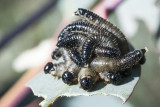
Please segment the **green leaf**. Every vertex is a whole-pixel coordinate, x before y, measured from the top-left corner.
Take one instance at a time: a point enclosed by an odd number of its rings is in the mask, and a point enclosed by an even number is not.
[[[55,78],[51,75],[49,74],[44,74],[44,72],[41,72],[37,75],[29,82],[27,84],[28,87],[30,87],[36,96],[42,97],[45,99],[39,104],[43,107],[46,107],[53,103],[58,97],[67,96],[69,97],[74,96],[78,96],[82,95],[86,96],[97,95],[110,95],[118,97],[122,99],[124,104],[126,102],[132,93],[139,79],[141,72],[140,73],[141,69],[140,66],[136,67],[135,67],[132,72],[133,72],[131,76],[126,78],[123,78],[121,85],[115,86],[117,85],[107,84],[109,85],[104,85],[103,82],[98,82],[90,93],[78,87],[80,86],[77,85],[70,85],[70,86],[63,83],[63,82],[61,79]]]

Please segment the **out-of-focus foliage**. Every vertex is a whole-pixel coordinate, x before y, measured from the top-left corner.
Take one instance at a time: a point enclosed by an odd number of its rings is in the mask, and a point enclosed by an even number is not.
[[[131,43],[134,44],[134,45],[137,49],[145,47],[145,46],[148,47],[149,51],[146,55],[146,62],[142,67],[142,74],[140,82],[138,85],[138,86],[134,93],[131,101],[132,101],[132,103],[138,106],[147,106],[145,107],[153,106],[158,107],[160,104],[160,102],[157,100],[160,99],[160,95],[159,91],[160,87],[159,83],[160,79],[159,77],[160,75],[160,65],[159,60],[160,54],[158,49],[156,46],[155,34],[150,33],[144,22],[141,20],[137,20],[137,21],[139,24],[138,30],[134,37],[132,38],[130,38]]]
[[[143,106],[148,107],[154,106],[157,107],[160,105],[160,102],[158,101],[160,98],[160,92],[159,94],[160,86],[159,84],[160,78],[159,79],[160,73],[160,59],[159,61],[160,54],[160,50],[157,49],[160,49],[156,46],[157,42],[156,37],[155,37],[157,32],[156,31],[156,30],[154,32],[149,29],[143,18],[139,19],[138,17],[133,17],[138,19],[134,19],[135,21],[138,25],[137,31],[132,35],[127,35],[129,40],[131,43],[135,48],[136,49],[140,49],[146,47],[150,50],[149,51],[146,55],[146,62],[143,66],[142,64],[142,73],[141,78],[133,94],[129,100],[134,106],[139,107]],[[109,17],[109,18],[111,21],[112,22],[119,26],[120,26],[119,21],[122,21],[117,19],[119,14],[114,14]],[[158,24],[160,20],[157,20],[157,26]],[[151,14],[149,13],[148,13],[145,11],[147,14]],[[127,27],[126,29],[123,30],[127,30]],[[123,6],[123,5],[124,4],[120,5]],[[160,15],[156,16],[159,17],[159,16]],[[127,26],[130,27],[130,25]],[[143,16],[146,17],[148,16]],[[127,19],[126,22],[127,24]],[[156,5],[158,5],[157,3]],[[122,22],[121,24],[123,24]],[[157,29],[159,28],[155,28]]]
[[[0,94],[2,94],[4,90],[13,84],[21,74],[19,73],[14,72],[13,67],[12,69],[12,64],[15,58],[23,51],[27,49],[31,48],[35,46],[42,40],[46,38],[52,37],[53,34],[57,28],[60,22],[61,18],[61,12],[55,7],[56,8],[52,9],[45,15],[33,25],[26,30],[22,33],[4,48],[0,53],[0,79]],[[0,39],[2,39],[2,36],[9,32],[21,24],[30,17],[44,5],[50,0],[46,0],[20,0],[1,0],[0,3]]]
[[[10,87],[21,75],[21,73],[16,73],[12,66],[13,66],[13,62],[16,57],[22,52],[28,49],[32,48],[36,46],[40,43],[40,41],[45,39],[47,38],[51,38],[57,29],[59,25],[62,18],[67,18],[67,14],[65,13],[72,13],[74,7],[75,9],[79,7],[75,7],[78,6],[84,7],[88,6],[92,6],[95,1],[96,0],[89,0],[84,2],[78,3],[78,1],[73,0],[67,1],[69,0],[57,0],[57,5],[44,15],[41,19],[36,21],[33,25],[29,27],[10,43],[5,46],[3,50],[0,51],[0,69],[1,67],[0,73],[3,75],[0,75],[0,95],[2,95],[6,89]],[[45,5],[52,0],[5,0],[1,0],[0,3],[0,40],[2,39],[5,34],[9,33],[24,22],[26,20],[32,16]],[[65,10],[65,12],[63,11],[61,10]],[[68,15],[71,16],[71,14]]]

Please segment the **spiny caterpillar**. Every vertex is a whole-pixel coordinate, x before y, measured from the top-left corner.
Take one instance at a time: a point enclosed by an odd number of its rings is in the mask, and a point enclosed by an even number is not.
[[[127,76],[131,75],[131,70],[134,66],[145,63],[145,53],[149,50],[146,48],[132,51],[129,49],[129,45],[127,40],[123,33],[117,27],[107,20],[104,19],[89,10],[79,8],[74,14],[82,19],[75,21],[64,28],[60,33],[58,37],[57,48],[53,51],[51,56],[54,62],[48,62],[44,68],[44,72],[52,75],[61,78],[64,83],[69,85],[74,84],[78,84],[83,89],[88,91],[93,88],[97,81],[103,81],[107,84],[111,83],[112,84],[119,85],[122,79]],[[62,59],[62,61],[59,60]]]

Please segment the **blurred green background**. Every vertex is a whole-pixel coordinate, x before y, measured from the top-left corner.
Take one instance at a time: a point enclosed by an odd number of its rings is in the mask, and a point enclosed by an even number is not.
[[[159,5],[160,1],[152,0],[141,0],[141,2],[137,0],[133,1],[129,0],[121,3],[119,7],[115,9],[109,17],[110,21],[115,24],[122,29],[133,46],[137,49],[148,47],[149,51],[146,56],[147,61],[142,67],[142,75],[140,80],[137,86],[129,100],[129,103],[124,106],[143,107],[141,106],[149,107],[153,106],[154,107],[159,107],[160,105],[159,98],[160,100],[160,92],[159,94],[160,87],[160,83],[159,85],[160,80],[159,75],[160,77],[160,66],[159,68],[160,60],[160,47],[159,42],[160,30],[158,34],[158,32],[160,21],[160,9]],[[5,46],[4,48],[0,50],[0,97],[2,97],[5,93],[21,76],[27,69],[25,69],[21,72],[17,72],[13,67],[13,63],[16,58],[23,52],[27,50],[31,49],[37,46],[43,40],[51,38],[55,32],[61,22],[63,18],[70,18],[72,13],[79,7],[84,7],[89,9],[94,6],[98,4],[99,0],[87,0],[83,2],[83,3],[77,0],[59,0],[54,7],[53,7],[41,17],[37,19],[34,23],[22,32]],[[10,33],[34,15],[38,11],[53,0],[0,0],[0,41],[8,34]],[[104,99],[104,97],[96,96],[92,97],[63,98],[57,101],[56,105],[59,101],[59,105],[62,102],[67,103],[67,101],[71,103],[77,101],[81,102],[82,99],[86,99],[86,103],[85,101],[82,102],[87,104],[96,100],[96,98],[100,99]]]

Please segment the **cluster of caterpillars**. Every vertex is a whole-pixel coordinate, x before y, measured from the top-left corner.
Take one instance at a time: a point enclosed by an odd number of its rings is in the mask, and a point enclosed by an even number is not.
[[[145,58],[144,54],[145,54],[148,48],[138,50],[130,51],[129,45],[127,40],[122,32],[114,25],[107,20],[104,19],[89,10],[79,8],[74,14],[82,18],[68,25],[63,29],[59,35],[58,39],[57,48],[53,51],[52,55],[52,59],[56,60],[63,59],[63,62],[56,63],[48,62],[44,68],[44,73],[49,73],[55,76],[62,78],[63,82],[67,84],[74,84],[78,83],[80,87],[85,90],[89,90],[95,85],[97,81],[102,80],[107,84],[110,83],[117,85],[120,84],[122,78],[131,75],[131,70],[134,66],[145,63]]]

